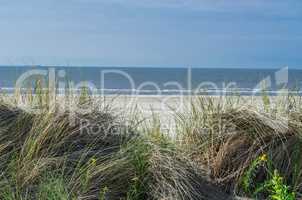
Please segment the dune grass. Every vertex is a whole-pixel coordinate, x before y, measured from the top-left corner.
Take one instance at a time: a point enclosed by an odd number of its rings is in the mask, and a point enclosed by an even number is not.
[[[273,198],[269,191],[264,191],[256,197],[254,193],[259,188],[261,183],[267,182],[268,177],[272,176],[273,171],[278,172],[278,176],[282,177],[284,186],[288,186],[289,190],[296,194],[296,198],[301,198],[302,187],[302,174],[301,163],[302,165],[301,111],[300,97],[289,96],[284,100],[273,105],[267,101],[261,102],[263,104],[256,106],[249,104],[239,104],[240,106],[234,102],[224,101],[206,97],[201,97],[191,105],[191,109],[186,113],[180,113],[177,117],[178,132],[181,141],[180,145],[189,153],[190,157],[202,166],[207,168],[211,175],[212,179],[224,189],[228,193],[233,193],[236,195],[252,197],[259,199]],[[255,188],[249,188],[254,192],[249,192],[243,190],[243,181],[254,161],[258,159],[262,155],[268,155],[271,165],[269,171],[266,163],[253,169],[253,174],[248,181],[253,182],[250,186]],[[277,199],[288,199],[279,197]],[[262,97],[263,100],[269,97]]]
[[[301,138],[302,120],[301,106],[299,97],[289,97],[285,100],[275,103],[262,99],[262,105],[243,104],[243,98],[237,96],[220,98],[204,97],[194,97],[186,112],[175,113],[176,129],[176,138],[166,134],[161,130],[161,123],[158,117],[146,121],[134,113],[127,117],[115,113],[114,105],[95,107],[88,113],[76,112],[73,108],[85,108],[100,104],[97,100],[82,91],[80,97],[70,96],[68,102],[77,102],[78,104],[63,110],[59,98],[55,101],[56,106],[52,106],[47,93],[37,89],[35,95],[30,92],[26,94],[0,98],[0,199],[9,200],[54,199],[113,200],[117,199],[134,200],[148,199],[161,200],[205,200],[236,199],[240,196],[250,198],[291,200],[290,198],[301,198],[302,188],[302,142]],[[34,108],[39,108],[39,112],[29,112],[24,105]],[[23,101],[22,107],[16,105],[16,99]],[[79,101],[72,100],[79,97]]]

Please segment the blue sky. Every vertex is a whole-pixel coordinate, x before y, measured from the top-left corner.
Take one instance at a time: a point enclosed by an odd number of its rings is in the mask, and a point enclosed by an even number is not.
[[[0,65],[48,65],[123,66],[203,67],[281,67],[286,66],[298,68],[302,68],[302,0],[296,0],[67,0],[29,0],[25,1],[17,0],[0,0]]]

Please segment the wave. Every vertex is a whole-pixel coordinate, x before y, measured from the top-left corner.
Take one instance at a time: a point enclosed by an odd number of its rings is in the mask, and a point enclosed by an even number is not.
[[[112,95],[116,94],[125,95],[215,95],[219,96],[222,95],[245,95],[249,96],[254,95],[258,96],[263,94],[263,90],[247,88],[237,88],[235,89],[215,89],[193,90],[181,90],[173,89],[153,90],[149,90],[143,89],[145,90],[129,89],[97,89],[89,90],[89,94],[104,95]],[[272,96],[279,95],[289,94],[290,95],[297,95],[302,96],[302,91],[298,91],[288,90],[284,90],[265,90],[265,94]],[[80,94],[83,89],[64,89],[60,88],[55,90],[57,94],[63,94],[73,92],[71,93]],[[7,93],[14,93],[16,88],[10,87],[1,87],[0,91],[3,91]],[[30,92],[35,93],[35,89],[21,88],[20,91],[22,93]]]

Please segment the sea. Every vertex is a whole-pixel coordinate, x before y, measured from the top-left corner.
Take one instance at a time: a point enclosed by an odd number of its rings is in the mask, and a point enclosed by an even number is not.
[[[287,92],[297,95],[301,95],[300,89],[302,85],[302,70],[289,68],[269,69],[222,68],[182,68],[142,67],[67,67],[59,66],[55,67],[45,66],[0,66],[0,90],[9,93],[14,92],[15,88],[19,88],[23,90],[30,88],[34,88],[37,81],[46,88],[52,84],[56,89],[58,93],[64,93],[67,89],[77,91],[87,87],[91,93],[103,95],[115,94],[138,95],[186,95],[191,94],[214,95],[259,95],[264,92],[270,95],[278,95]]]

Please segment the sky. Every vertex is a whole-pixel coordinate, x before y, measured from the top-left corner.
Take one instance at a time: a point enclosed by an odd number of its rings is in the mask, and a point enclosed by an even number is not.
[[[0,0],[0,65],[34,65],[95,66],[180,67],[228,67],[251,68],[278,68],[286,66],[302,69],[302,0],[67,0]]]

